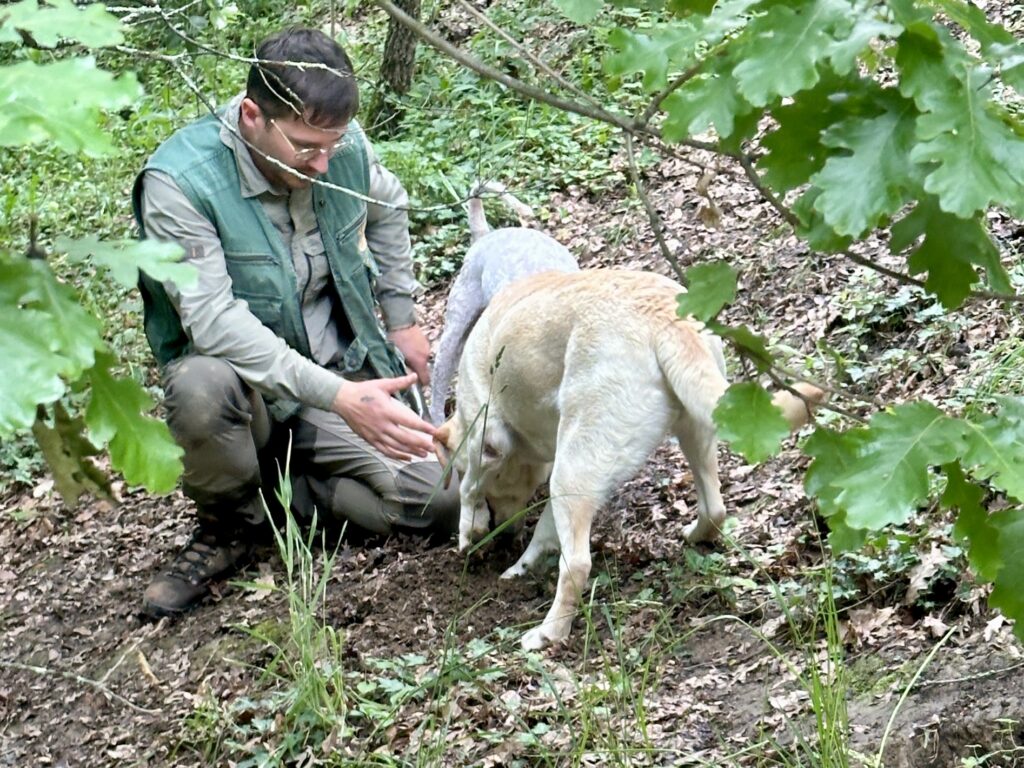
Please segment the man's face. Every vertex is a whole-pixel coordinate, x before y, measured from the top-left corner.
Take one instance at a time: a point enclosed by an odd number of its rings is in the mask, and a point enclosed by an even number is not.
[[[292,117],[272,118],[266,116],[258,105],[247,98],[243,100],[240,127],[243,136],[258,152],[252,152],[254,161],[261,173],[275,186],[286,189],[301,189],[310,186],[311,182],[290,173],[259,154],[260,152],[309,177],[316,177],[325,173],[330,159],[342,146],[347,124],[328,128],[313,126],[297,116]]]

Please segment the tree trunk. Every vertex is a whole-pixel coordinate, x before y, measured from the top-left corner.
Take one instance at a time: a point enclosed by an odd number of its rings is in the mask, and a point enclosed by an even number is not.
[[[368,128],[374,135],[389,138],[399,134],[403,110],[400,97],[409,91],[414,73],[417,38],[408,28],[391,17],[385,44],[378,85],[370,107],[367,122]],[[418,20],[420,14],[421,0],[395,0],[395,4],[411,17]]]

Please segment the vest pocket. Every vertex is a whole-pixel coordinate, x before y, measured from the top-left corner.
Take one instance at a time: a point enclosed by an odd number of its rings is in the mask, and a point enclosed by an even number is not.
[[[342,363],[342,375],[345,376],[358,373],[363,371],[368,353],[368,349],[363,340],[357,337],[348,347],[344,355]]]
[[[232,281],[232,293],[237,299],[244,300],[253,314],[266,326],[279,335],[282,331],[282,301],[278,291],[276,280],[278,265],[272,255],[265,253],[254,253],[224,252],[227,271]]]
[[[379,274],[379,269],[374,258],[367,245],[365,235],[366,217],[365,213],[338,233],[335,239],[342,254],[348,255],[345,277],[357,285],[366,280],[372,289]]]

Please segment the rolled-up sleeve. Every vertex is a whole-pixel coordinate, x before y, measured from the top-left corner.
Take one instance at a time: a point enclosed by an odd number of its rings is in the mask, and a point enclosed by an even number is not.
[[[163,284],[197,353],[222,358],[232,365],[242,380],[265,395],[299,401],[305,405],[329,410],[343,379],[300,354],[263,324],[249,309],[246,302],[234,297],[221,243],[213,224],[199,213],[171,178],[161,172],[147,171],[143,177],[142,216],[146,235],[152,239],[177,243],[185,248],[187,262],[196,267],[198,278],[193,285],[181,289],[171,281]]]
[[[416,323],[415,297],[422,289],[413,275],[408,213],[408,195],[397,177],[381,165],[370,144],[366,142],[370,173],[369,182],[369,197],[391,205],[368,204],[366,233],[367,245],[377,261],[380,272],[376,285],[376,297],[381,307],[386,329],[391,330],[406,327]]]

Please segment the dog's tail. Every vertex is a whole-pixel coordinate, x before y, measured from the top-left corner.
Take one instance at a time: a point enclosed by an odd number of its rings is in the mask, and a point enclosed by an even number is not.
[[[719,340],[707,333],[698,333],[691,324],[676,322],[673,327],[677,329],[677,334],[660,334],[655,348],[658,362],[674,393],[690,417],[710,425],[711,415],[720,398],[728,387]],[[814,408],[826,400],[826,395],[820,388],[800,381],[792,387],[793,392],[780,389],[773,397],[772,403],[781,410],[791,429],[795,430],[811,421]]]
[[[504,185],[496,181],[478,182],[472,189],[468,203],[469,213],[469,225],[472,243],[491,230],[484,213],[482,196],[486,194],[496,195],[511,208],[519,218],[521,225],[526,226],[528,221],[534,216],[531,208],[508,192]]]
[[[772,403],[781,410],[792,430],[798,429],[811,421],[815,407],[823,403],[826,399],[826,393],[818,387],[805,382],[797,382],[791,387],[796,393],[785,390],[779,390],[773,397]]]
[[[659,333],[655,344],[655,352],[658,363],[673,392],[687,414],[702,428],[713,431],[714,427],[711,415],[718,401],[728,387],[720,347],[716,350],[717,338],[705,333],[700,333],[694,325],[685,321],[675,321],[671,327],[675,333]]]

